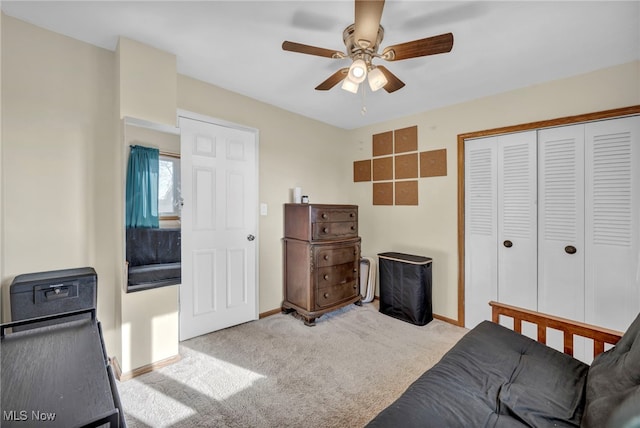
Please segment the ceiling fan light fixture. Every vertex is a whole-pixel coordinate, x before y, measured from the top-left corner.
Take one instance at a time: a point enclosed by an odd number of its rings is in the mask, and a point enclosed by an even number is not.
[[[353,82],[350,78],[348,75],[343,81],[341,88],[354,94],[358,92],[359,84],[360,83]]]
[[[384,87],[388,82],[387,78],[381,70],[377,68],[372,68],[368,74],[368,82],[371,89],[374,92]]]
[[[366,78],[367,72],[367,67],[365,62],[361,59],[356,59],[352,64],[349,69],[348,78],[353,82],[358,84],[362,82]]]

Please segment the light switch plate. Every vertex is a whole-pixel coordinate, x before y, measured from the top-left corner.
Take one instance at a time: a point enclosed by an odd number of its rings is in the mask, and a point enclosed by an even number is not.
[[[260,215],[263,216],[267,216],[268,210],[267,204],[265,203],[260,203]]]

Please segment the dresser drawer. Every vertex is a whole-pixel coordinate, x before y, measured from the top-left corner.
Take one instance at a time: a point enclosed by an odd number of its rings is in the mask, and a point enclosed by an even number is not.
[[[317,270],[317,280],[316,284],[317,288],[322,288],[338,284],[342,284],[356,280],[358,275],[358,268],[356,263],[347,263],[343,264],[325,267],[322,267]]]
[[[312,222],[356,222],[358,212],[357,207],[352,206],[343,208],[330,207],[316,206],[312,206],[311,218]]]
[[[357,237],[358,231],[356,222],[318,222],[312,224],[312,240],[321,240],[340,239]]]
[[[285,218],[284,230],[286,238],[291,238],[310,241],[321,241],[338,240],[350,238],[356,238],[358,235],[358,206],[354,205],[305,204],[285,204],[284,220]]]
[[[329,307],[341,301],[351,299],[358,294],[358,288],[357,281],[354,280],[350,282],[317,289],[316,294],[316,306],[319,308]]]
[[[352,245],[345,247],[328,247],[319,249],[317,253],[316,266],[323,267],[337,265],[352,262],[358,260],[358,245]]]

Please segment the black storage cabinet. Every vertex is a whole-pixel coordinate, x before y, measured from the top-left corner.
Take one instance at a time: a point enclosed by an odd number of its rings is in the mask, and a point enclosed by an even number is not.
[[[16,321],[80,310],[95,308],[97,296],[97,275],[94,269],[90,267],[77,268],[24,274],[16,276],[10,286],[11,320]],[[58,320],[52,320],[33,323],[25,326],[15,327],[14,332],[58,323],[91,316],[86,314]]]
[[[380,298],[379,311],[386,315],[421,326],[426,324],[433,320],[432,307],[432,258],[394,252],[379,253],[379,278]]]
[[[58,324],[32,328],[16,333],[17,325],[34,324],[34,319],[15,321],[0,325],[0,365],[2,372],[0,379],[0,408],[2,412],[0,423],[3,428],[21,427],[50,428],[120,428],[126,428],[126,423],[114,375],[106,353],[101,326],[95,316],[95,308],[44,317],[61,319]],[[70,320],[81,313],[82,319]]]

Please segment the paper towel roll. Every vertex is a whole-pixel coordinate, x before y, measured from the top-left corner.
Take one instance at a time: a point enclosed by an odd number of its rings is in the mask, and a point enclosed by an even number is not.
[[[302,191],[300,187],[295,187],[293,190],[293,199],[294,203],[301,203],[302,193]]]

